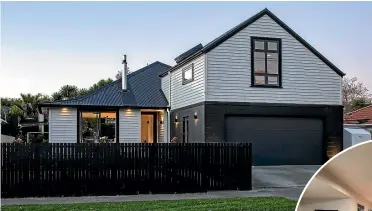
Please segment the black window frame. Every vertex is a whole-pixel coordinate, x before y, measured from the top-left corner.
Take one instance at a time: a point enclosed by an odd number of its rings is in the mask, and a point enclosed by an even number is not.
[[[192,64],[194,63],[190,64],[182,69],[182,85],[188,84],[189,83],[193,81],[194,81],[194,64]],[[185,79],[185,72],[188,70],[191,69],[192,73],[192,78],[190,79]]]
[[[251,87],[259,87],[278,88],[282,88],[282,43],[280,38],[258,37],[253,37],[252,35],[251,40]],[[278,53],[278,74],[273,74],[267,73],[267,53]],[[264,52],[265,54],[265,73],[255,73],[254,68],[254,53],[257,52]],[[268,76],[277,76],[278,78],[278,84],[276,85],[272,84],[268,84]],[[256,75],[265,77],[265,84],[255,84],[255,77]],[[268,50],[268,42],[271,42],[269,41],[274,42],[273,41],[278,43],[277,48],[277,50]],[[259,49],[255,49],[255,41],[259,41],[264,42],[264,50]]]

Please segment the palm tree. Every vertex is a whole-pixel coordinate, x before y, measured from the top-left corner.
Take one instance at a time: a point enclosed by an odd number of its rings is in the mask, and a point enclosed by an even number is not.
[[[35,95],[29,94],[31,93],[26,94],[20,93],[21,97],[20,101],[18,101],[14,102],[14,104],[20,111],[21,109],[22,117],[25,118],[37,118],[38,116],[38,104],[43,101],[48,101],[49,99],[49,97],[40,93],[39,93]]]

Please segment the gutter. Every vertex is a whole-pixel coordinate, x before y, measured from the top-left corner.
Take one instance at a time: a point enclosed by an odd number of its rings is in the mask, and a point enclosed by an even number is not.
[[[345,126],[349,126],[364,127],[372,127],[372,124],[342,124]]]

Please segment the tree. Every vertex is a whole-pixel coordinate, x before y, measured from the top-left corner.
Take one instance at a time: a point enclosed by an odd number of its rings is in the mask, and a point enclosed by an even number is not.
[[[121,78],[122,78],[122,71],[118,71],[118,72],[115,77],[117,80]]]
[[[73,98],[79,96],[79,90],[77,86],[71,85],[65,85],[61,87],[58,92],[53,93],[52,96],[53,101],[67,99]]]
[[[92,85],[89,89],[89,92],[93,91],[102,87],[108,84],[113,82],[114,81],[110,78],[106,78],[108,79],[102,79],[96,83]]]
[[[79,96],[85,95],[86,94],[90,92],[90,90],[85,88],[81,88],[79,91]]]
[[[355,99],[351,104],[352,110],[356,110],[370,105],[372,104],[370,99],[369,101],[365,99],[359,98],[360,99]]]
[[[360,108],[360,106],[367,105],[371,103],[371,95],[366,87],[363,83],[358,81],[359,80],[355,77],[351,78],[344,77],[342,80],[342,103],[344,107],[345,113],[350,112],[356,109]]]
[[[49,97],[40,93],[39,93],[35,95],[29,94],[31,93],[26,94],[20,93],[21,97],[20,101],[18,101],[14,102],[14,106],[18,107],[16,108],[12,106],[12,112],[16,113],[21,114],[21,118],[37,118],[38,116],[38,104],[43,101],[48,101]]]
[[[121,78],[122,76],[122,72],[124,71],[118,71],[118,72],[115,77],[117,80]],[[127,74],[131,73],[130,72],[130,68],[128,66],[127,68]]]

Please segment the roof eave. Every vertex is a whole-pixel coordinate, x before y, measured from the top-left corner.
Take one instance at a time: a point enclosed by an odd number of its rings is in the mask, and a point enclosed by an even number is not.
[[[78,108],[80,107],[101,108],[99,107],[104,108],[147,108],[166,109],[170,107],[166,106],[149,106],[131,105],[122,105],[118,106],[106,105],[81,105],[63,104],[39,104],[38,107],[39,109],[43,108],[58,107],[65,107]]]

